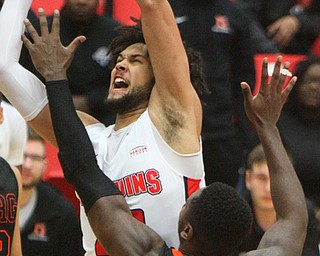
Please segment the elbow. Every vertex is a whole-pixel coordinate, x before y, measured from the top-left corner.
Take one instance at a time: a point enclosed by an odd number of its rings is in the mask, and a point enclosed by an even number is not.
[[[19,63],[18,62],[10,61],[6,58],[4,58],[0,57],[0,82],[3,83],[6,79],[6,78],[12,74],[12,72],[14,65],[19,65]]]

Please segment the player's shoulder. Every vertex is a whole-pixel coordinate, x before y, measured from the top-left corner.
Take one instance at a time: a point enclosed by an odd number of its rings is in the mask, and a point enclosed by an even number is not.
[[[86,113],[81,111],[77,111],[77,113],[80,119],[84,125],[85,126],[93,125],[96,124],[100,124],[101,122],[92,116]]]

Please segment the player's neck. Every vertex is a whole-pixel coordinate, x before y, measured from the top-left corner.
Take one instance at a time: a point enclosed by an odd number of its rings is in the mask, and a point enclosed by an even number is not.
[[[140,108],[129,112],[127,112],[123,114],[117,114],[117,116],[114,129],[116,131],[129,125],[137,120],[146,109],[147,108]]]

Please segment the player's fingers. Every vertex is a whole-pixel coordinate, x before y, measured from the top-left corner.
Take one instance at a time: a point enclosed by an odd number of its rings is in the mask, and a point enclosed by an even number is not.
[[[268,88],[268,77],[269,79],[268,70],[268,60],[269,59],[265,58],[263,60],[261,76],[261,82],[260,86],[259,93],[264,94],[267,92]]]
[[[296,83],[297,79],[297,78],[295,75],[290,81],[286,87],[282,92],[281,94],[281,98],[283,105],[287,100],[288,96],[292,90],[292,89]]]
[[[275,64],[273,72],[272,77],[270,84],[271,90],[273,89],[274,91],[275,87],[274,89],[275,85],[277,87],[279,82],[281,66],[282,60],[282,56],[278,56],[276,61]]]
[[[25,19],[24,22],[25,25],[27,30],[30,35],[32,39],[35,43],[39,42],[40,38],[37,32],[31,23],[28,19]]]
[[[27,48],[29,51],[31,49],[32,45],[33,45],[27,37],[23,34],[21,38],[24,44]]]
[[[253,98],[250,86],[245,82],[241,82],[241,86],[244,99],[245,103],[251,102],[252,100],[252,96]]]
[[[39,13],[39,17],[41,33],[42,38],[46,39],[47,38],[49,33],[47,20],[44,9],[43,8],[39,8],[38,13]]]
[[[52,29],[51,34],[57,38],[59,38],[59,42],[60,40],[60,14],[59,10],[55,9],[54,12],[53,18]]]
[[[292,75],[290,71],[288,70],[290,65],[290,62],[285,62],[283,68],[281,70],[280,75],[279,82],[277,86],[275,86],[275,92],[280,93],[281,93],[282,89],[285,84],[286,79],[287,77],[291,77]]]

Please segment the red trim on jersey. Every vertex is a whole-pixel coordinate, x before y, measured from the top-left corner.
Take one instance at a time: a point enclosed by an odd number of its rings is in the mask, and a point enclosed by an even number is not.
[[[198,190],[200,189],[200,184],[201,180],[199,179],[194,179],[186,177],[184,177],[184,181],[186,194],[186,199],[193,193]]]
[[[172,249],[172,254],[175,256],[184,256],[183,253],[177,250],[172,248],[171,251]]]

